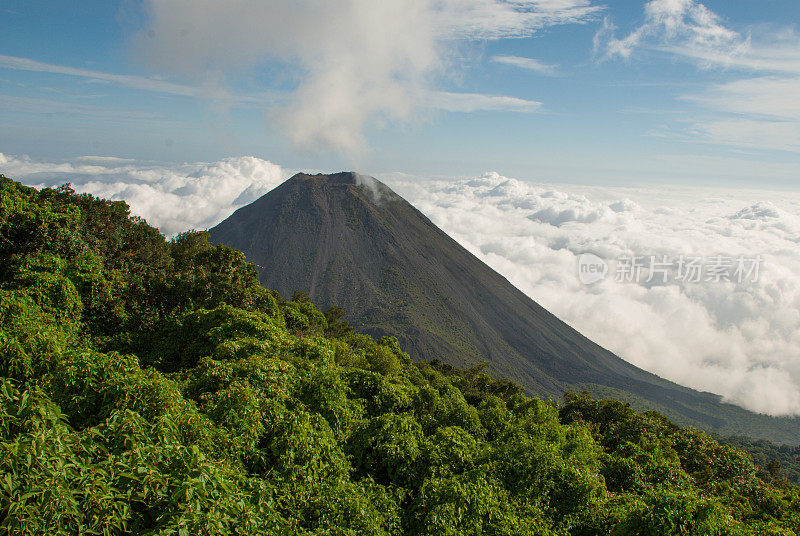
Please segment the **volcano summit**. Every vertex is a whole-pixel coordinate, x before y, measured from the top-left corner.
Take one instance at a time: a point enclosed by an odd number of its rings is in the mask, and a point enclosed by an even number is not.
[[[558,399],[565,391],[586,389],[599,396],[609,396],[631,402],[635,407],[658,409],[677,422],[723,433],[741,433],[794,444],[800,441],[800,418],[768,418],[722,402],[719,396],[682,387],[636,367],[594,343],[544,309],[442,231],[412,205],[376,179],[350,172],[327,175],[297,174],[250,205],[240,209],[210,231],[211,241],[241,250],[259,269],[261,284],[286,296],[302,289],[322,309],[338,305],[348,313],[348,319],[359,330],[375,336],[397,336],[403,349],[416,359],[438,359],[460,367],[486,362],[491,372],[520,384],[528,393]]]

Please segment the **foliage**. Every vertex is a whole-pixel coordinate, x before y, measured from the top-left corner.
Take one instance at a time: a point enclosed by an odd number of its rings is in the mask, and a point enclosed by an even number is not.
[[[763,440],[755,440],[741,436],[721,437],[716,438],[722,443],[737,447],[749,453],[760,470],[760,477],[770,481],[784,479],[794,485],[800,485],[800,446],[779,445]]]
[[[800,491],[774,475],[766,478],[743,452],[695,430],[677,427],[655,412],[638,413],[619,401],[569,395],[563,406],[527,397],[513,383],[488,377],[480,366],[462,371],[441,363],[414,363],[394,338],[375,339],[353,332],[336,307],[323,314],[302,293],[286,300],[258,286],[255,270],[238,251],[208,244],[205,233],[189,232],[168,241],[141,220],[130,217],[127,206],[62,189],[37,191],[0,177],[0,532],[11,534],[60,534],[473,535],[796,534],[800,528]]]

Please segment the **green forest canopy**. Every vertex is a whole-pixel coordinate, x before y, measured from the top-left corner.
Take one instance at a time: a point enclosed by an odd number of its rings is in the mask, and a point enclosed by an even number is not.
[[[68,187],[36,191],[0,175],[0,528],[10,534],[518,535],[791,535],[800,533],[800,490],[781,478],[780,465],[760,470],[746,453],[690,428],[679,428],[655,412],[637,413],[624,403],[569,394],[562,406],[524,396],[514,384],[489,378],[479,367],[461,371],[440,363],[414,363],[392,337],[377,341],[352,331],[337,308],[322,314],[302,293],[287,301],[258,285],[256,271],[237,250],[209,245],[203,232],[187,232],[168,242],[155,228],[130,215],[128,205],[76,194]]]

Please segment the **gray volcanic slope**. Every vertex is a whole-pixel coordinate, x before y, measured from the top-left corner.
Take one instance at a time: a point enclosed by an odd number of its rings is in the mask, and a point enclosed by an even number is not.
[[[516,381],[532,394],[558,399],[567,389],[583,389],[629,401],[636,407],[658,409],[679,422],[725,433],[740,433],[794,443],[800,442],[800,419],[779,419],[754,414],[720,401],[718,396],[685,388],[637,368],[596,344],[556,318],[449,237],[409,203],[377,180],[351,173],[327,175],[298,174],[210,230],[210,241],[239,249],[259,268],[261,284],[286,296],[303,289],[321,309],[339,304],[358,330],[377,336],[396,335],[405,351],[418,359],[438,359],[459,366],[488,362],[491,373]]]

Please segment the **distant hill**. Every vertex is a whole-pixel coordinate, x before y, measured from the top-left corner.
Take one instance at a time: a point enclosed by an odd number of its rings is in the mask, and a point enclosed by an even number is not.
[[[460,367],[488,361],[491,372],[521,384],[530,394],[559,399],[565,391],[586,389],[599,396],[610,396],[630,402],[634,407],[661,411],[677,422],[724,434],[742,434],[788,444],[800,444],[800,419],[762,416],[722,402],[719,396],[686,388],[639,369],[596,344],[554,316],[465,249],[401,197],[376,179],[349,172],[330,175],[298,174],[210,230],[210,241],[239,249],[258,267],[262,284],[287,296],[302,289],[322,308],[338,305],[349,313],[348,319],[360,330],[375,336],[396,335],[402,347],[416,359],[438,359]]]

